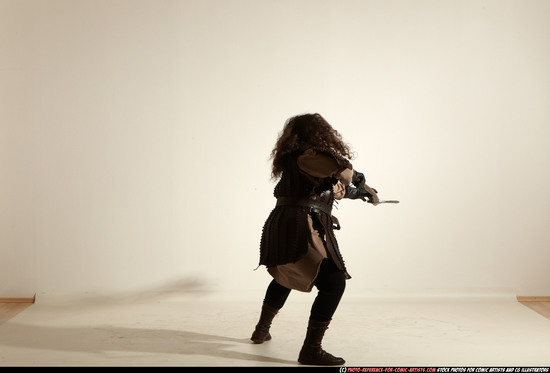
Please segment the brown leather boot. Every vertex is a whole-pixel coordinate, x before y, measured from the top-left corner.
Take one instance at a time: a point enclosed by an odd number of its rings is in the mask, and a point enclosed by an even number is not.
[[[254,331],[251,337],[252,342],[256,344],[261,344],[265,341],[271,340],[271,336],[269,332],[270,327],[273,319],[279,310],[265,303],[263,303],[259,322],[256,326]]]
[[[345,360],[339,357],[336,357],[322,349],[321,344],[324,334],[328,327],[330,321],[324,321],[326,322],[311,320],[310,318],[308,325],[306,337],[299,355],[298,361],[302,364],[311,365],[341,365],[345,364]]]

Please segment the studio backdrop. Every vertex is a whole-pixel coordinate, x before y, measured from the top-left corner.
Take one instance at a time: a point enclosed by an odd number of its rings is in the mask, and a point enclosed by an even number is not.
[[[297,114],[316,112],[324,116],[355,150],[354,167],[366,175],[367,183],[378,190],[381,199],[399,199],[401,204],[372,206],[361,201],[341,200],[334,211],[343,228],[336,234],[350,274],[348,289],[397,289],[488,290],[509,289],[518,295],[550,295],[550,22],[550,2],[543,0],[296,0],[0,0],[0,297],[27,297],[42,293],[128,292],[173,290],[242,291],[264,289],[270,278],[263,267],[257,268],[262,224],[274,205],[269,155],[287,118]]]

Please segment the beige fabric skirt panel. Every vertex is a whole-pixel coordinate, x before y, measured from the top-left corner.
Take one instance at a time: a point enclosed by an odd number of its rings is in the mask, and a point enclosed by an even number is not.
[[[318,274],[322,260],[328,256],[324,244],[324,242],[318,231],[314,229],[312,218],[308,214],[308,223],[310,231],[310,236],[308,242],[308,250],[305,256],[296,262],[267,268],[267,270],[270,274],[279,284],[288,288],[304,292],[310,292],[314,286],[316,278]]]

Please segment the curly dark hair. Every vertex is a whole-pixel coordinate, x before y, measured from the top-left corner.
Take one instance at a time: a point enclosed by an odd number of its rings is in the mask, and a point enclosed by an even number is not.
[[[340,133],[333,128],[319,113],[298,115],[290,118],[286,121],[283,129],[280,133],[270,157],[273,160],[271,176],[273,180],[282,175],[285,159],[287,156],[293,153],[301,153],[308,149],[312,149],[321,152],[325,152],[351,160],[353,156],[350,146],[344,142]]]

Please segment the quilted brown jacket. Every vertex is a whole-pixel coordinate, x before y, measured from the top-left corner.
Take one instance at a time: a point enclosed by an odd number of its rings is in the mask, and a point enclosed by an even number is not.
[[[261,237],[260,248],[260,264],[269,267],[296,262],[308,252],[308,238],[310,233],[307,219],[308,213],[313,214],[320,224],[325,235],[326,249],[327,253],[340,270],[344,271],[348,279],[349,277],[334,232],[332,216],[322,211],[311,212],[309,207],[292,205],[283,205],[274,207],[264,224]],[[331,207],[334,201],[333,187],[339,180],[335,177],[347,168],[352,169],[351,163],[346,159],[326,153],[319,153],[309,150],[302,154],[292,154],[287,157],[281,178],[274,189],[274,197],[310,198],[322,202]],[[309,174],[299,167],[300,161],[302,165],[310,161]]]

